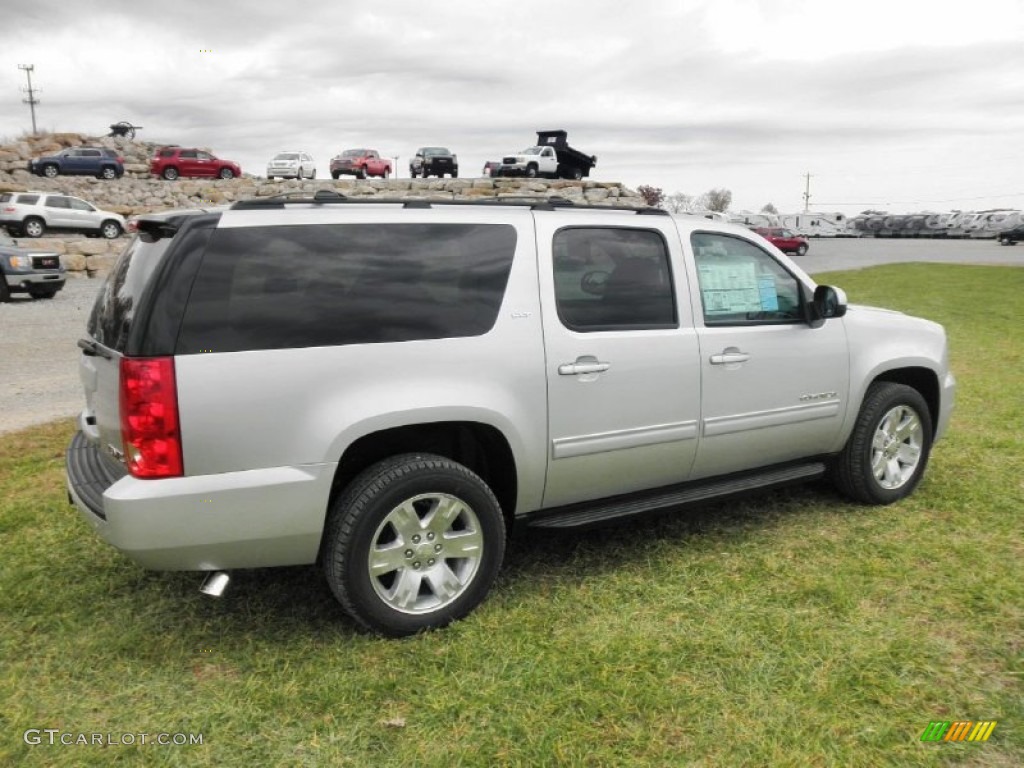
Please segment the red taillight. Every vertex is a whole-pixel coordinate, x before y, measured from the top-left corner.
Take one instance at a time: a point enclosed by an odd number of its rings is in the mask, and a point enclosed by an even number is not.
[[[178,414],[174,362],[172,357],[152,358],[122,358],[120,364],[120,409],[123,446],[128,469],[136,478],[161,478],[183,476],[183,466]]]

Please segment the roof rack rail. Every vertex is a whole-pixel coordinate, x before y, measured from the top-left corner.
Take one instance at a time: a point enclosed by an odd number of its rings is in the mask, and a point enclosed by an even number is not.
[[[601,210],[627,211],[642,215],[669,215],[667,211],[659,208],[616,205],[581,204],[560,196],[543,197],[535,196],[511,196],[475,199],[390,198],[380,197],[348,197],[331,189],[322,189],[317,191],[313,197],[303,196],[299,193],[295,193],[237,201],[229,207],[233,210],[247,210],[273,208],[284,208],[286,204],[352,204],[387,204],[400,205],[409,209],[429,209],[435,206],[504,206],[527,207],[533,210],[553,211],[560,209]]]

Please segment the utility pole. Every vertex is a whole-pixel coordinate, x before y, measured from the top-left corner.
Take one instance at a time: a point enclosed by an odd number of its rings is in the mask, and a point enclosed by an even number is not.
[[[35,98],[35,92],[32,87],[31,74],[34,69],[34,65],[18,65],[18,68],[26,72],[28,83],[28,89],[21,89],[28,92],[28,98],[22,101],[30,105],[32,120],[32,133],[36,136],[37,130],[36,126],[35,105],[40,102]]]
[[[805,207],[804,208],[804,213],[809,213],[810,189],[810,183],[811,175],[808,171],[805,175],[805,191],[803,195]]]

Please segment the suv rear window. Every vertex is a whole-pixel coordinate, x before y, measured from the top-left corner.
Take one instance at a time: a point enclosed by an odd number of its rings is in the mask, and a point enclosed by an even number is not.
[[[508,224],[346,224],[218,229],[213,236],[195,280],[175,353],[183,354],[406,341],[483,335],[493,327],[502,301],[516,246],[516,230]]]

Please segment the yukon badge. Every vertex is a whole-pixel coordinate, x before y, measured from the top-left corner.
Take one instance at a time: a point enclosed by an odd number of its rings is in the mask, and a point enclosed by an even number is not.
[[[837,392],[827,392],[807,394],[800,396],[799,400],[803,402],[835,399],[837,396]]]

